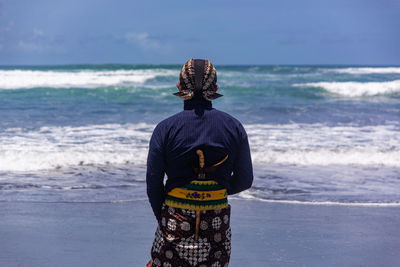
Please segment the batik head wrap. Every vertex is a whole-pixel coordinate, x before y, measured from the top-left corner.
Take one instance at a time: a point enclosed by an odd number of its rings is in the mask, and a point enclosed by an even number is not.
[[[210,101],[219,97],[223,95],[216,93],[216,89],[217,75],[216,71],[214,67],[209,60],[199,60],[190,58],[182,67],[179,78],[181,87],[181,91],[173,94],[185,100],[188,100],[197,97],[203,98]],[[204,65],[203,74],[201,84],[196,85],[196,70],[200,70],[196,66],[197,61],[203,61]]]

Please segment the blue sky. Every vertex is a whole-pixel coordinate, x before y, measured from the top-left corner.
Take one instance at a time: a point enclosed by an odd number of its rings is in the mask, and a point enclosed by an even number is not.
[[[81,64],[86,63],[181,64],[189,58],[208,58],[217,65],[228,64],[353,64],[400,65],[400,0],[329,0],[282,0],[278,1],[236,0],[205,0],[201,1],[183,0],[134,1],[102,0],[30,0],[0,0],[0,65],[29,64]]]

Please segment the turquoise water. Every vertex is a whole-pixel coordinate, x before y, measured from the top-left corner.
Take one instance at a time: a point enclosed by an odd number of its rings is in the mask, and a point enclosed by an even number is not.
[[[244,124],[249,136],[256,176],[254,188],[236,197],[264,200],[278,200],[323,203],[397,203],[400,196],[400,122],[400,67],[338,66],[217,66],[219,91],[225,96],[214,101],[213,106],[235,116]],[[123,201],[146,198],[144,177],[148,140],[156,123],[182,109],[182,101],[171,94],[176,91],[180,65],[71,65],[67,66],[52,66],[0,67],[0,201]]]

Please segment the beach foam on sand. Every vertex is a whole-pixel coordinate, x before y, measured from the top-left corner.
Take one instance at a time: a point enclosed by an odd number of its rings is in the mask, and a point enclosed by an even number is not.
[[[254,266],[304,266],[308,267],[351,266],[400,266],[398,254],[400,250],[400,207],[379,207],[320,205],[303,205],[240,200],[231,200],[232,210],[231,226],[233,230],[231,263],[231,267]],[[147,200],[121,203],[54,203],[0,202],[0,267],[23,266],[135,266],[143,266],[148,261],[156,223]]]

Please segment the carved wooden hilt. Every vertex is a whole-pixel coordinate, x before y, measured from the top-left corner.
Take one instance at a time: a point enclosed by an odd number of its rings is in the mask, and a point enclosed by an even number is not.
[[[198,178],[205,178],[205,174],[204,169],[205,163],[204,154],[202,150],[198,149],[196,152],[196,153],[199,157],[199,163],[200,169],[198,174]]]

